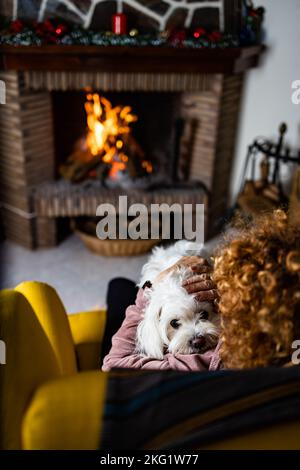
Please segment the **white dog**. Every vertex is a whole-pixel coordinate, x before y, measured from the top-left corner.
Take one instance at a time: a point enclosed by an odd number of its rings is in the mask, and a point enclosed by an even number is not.
[[[152,284],[157,275],[162,271],[172,266],[184,256],[190,256],[195,255],[204,256],[203,247],[193,242],[181,241],[167,248],[155,247],[149,260],[143,268],[139,286],[142,287],[148,280],[153,286],[145,290],[145,294],[148,298],[148,304],[145,311],[143,320],[139,323],[137,331],[137,352],[144,355],[161,360],[166,352],[174,354],[184,354],[203,353],[217,345],[219,333],[219,315],[215,312],[213,304],[208,302],[199,302],[182,287],[182,282],[192,275],[192,270],[188,268],[177,268],[168,274],[159,282]]]

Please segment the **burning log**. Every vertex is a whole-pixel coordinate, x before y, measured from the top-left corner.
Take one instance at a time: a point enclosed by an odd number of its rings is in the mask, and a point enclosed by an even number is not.
[[[84,138],[80,138],[76,143],[73,151],[67,160],[65,164],[61,165],[59,170],[62,177],[67,180],[74,182],[80,182],[89,176],[89,173],[97,168],[100,163],[101,165],[101,155],[93,156],[89,148],[88,147]]]
[[[60,168],[60,173],[66,180],[70,180],[72,182],[80,182],[87,178],[90,172],[96,169],[99,165],[104,166],[98,156],[92,157],[93,158],[86,162],[81,162],[75,159],[71,161],[72,155],[71,155],[68,162]]]

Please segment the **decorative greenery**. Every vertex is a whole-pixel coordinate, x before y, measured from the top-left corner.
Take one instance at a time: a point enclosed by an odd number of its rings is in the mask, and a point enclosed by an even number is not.
[[[159,47],[163,46],[199,49],[204,48],[220,48],[235,47],[255,44],[261,41],[261,29],[264,13],[264,8],[253,8],[252,3],[245,2],[243,19],[240,34],[235,36],[215,31],[207,31],[200,27],[193,30],[185,29],[165,31],[154,34],[139,34],[138,29],[132,29],[127,35],[116,35],[109,31],[97,31],[70,24],[58,19],[27,23],[19,19],[3,24],[0,36],[0,44],[4,44],[16,46],[43,45],[43,44],[76,45],[121,46],[143,47],[144,46]]]
[[[239,38],[226,34],[222,34],[216,31],[209,33],[202,29],[199,35],[199,30],[189,33],[184,30],[172,31],[166,31],[162,33],[152,34],[139,34],[137,30],[130,31],[128,35],[116,35],[108,31],[104,32],[91,30],[86,30],[79,26],[69,25],[52,20],[47,20],[41,23],[28,24],[20,20],[15,20],[3,29],[0,36],[0,44],[12,45],[16,46],[20,45],[24,46],[35,45],[53,44],[62,45],[88,45],[111,46],[146,46],[159,47],[164,46],[194,48],[201,48],[232,47],[239,46]]]
[[[252,0],[243,0],[244,8],[242,25],[239,38],[242,45],[250,45],[256,43],[262,42],[262,25],[265,13],[265,9],[262,7],[254,8]]]

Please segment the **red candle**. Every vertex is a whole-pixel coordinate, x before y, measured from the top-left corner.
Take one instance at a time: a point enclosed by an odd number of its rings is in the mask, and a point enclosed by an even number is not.
[[[112,16],[112,32],[115,34],[120,34],[118,35],[125,34],[126,34],[126,15],[123,13],[117,13]]]

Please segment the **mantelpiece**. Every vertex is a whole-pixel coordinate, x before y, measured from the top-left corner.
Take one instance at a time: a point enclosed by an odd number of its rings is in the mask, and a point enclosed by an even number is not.
[[[258,45],[247,47],[204,49],[195,49],[164,47],[138,47],[116,46],[107,47],[99,46],[57,46],[53,45],[35,46],[9,46],[1,45],[0,49],[1,59],[0,65],[3,70],[11,70],[26,71],[30,70],[65,71],[88,71],[133,72],[168,73],[172,72],[199,73],[212,73],[231,74],[240,73],[257,65],[259,58],[264,49],[264,45]]]

